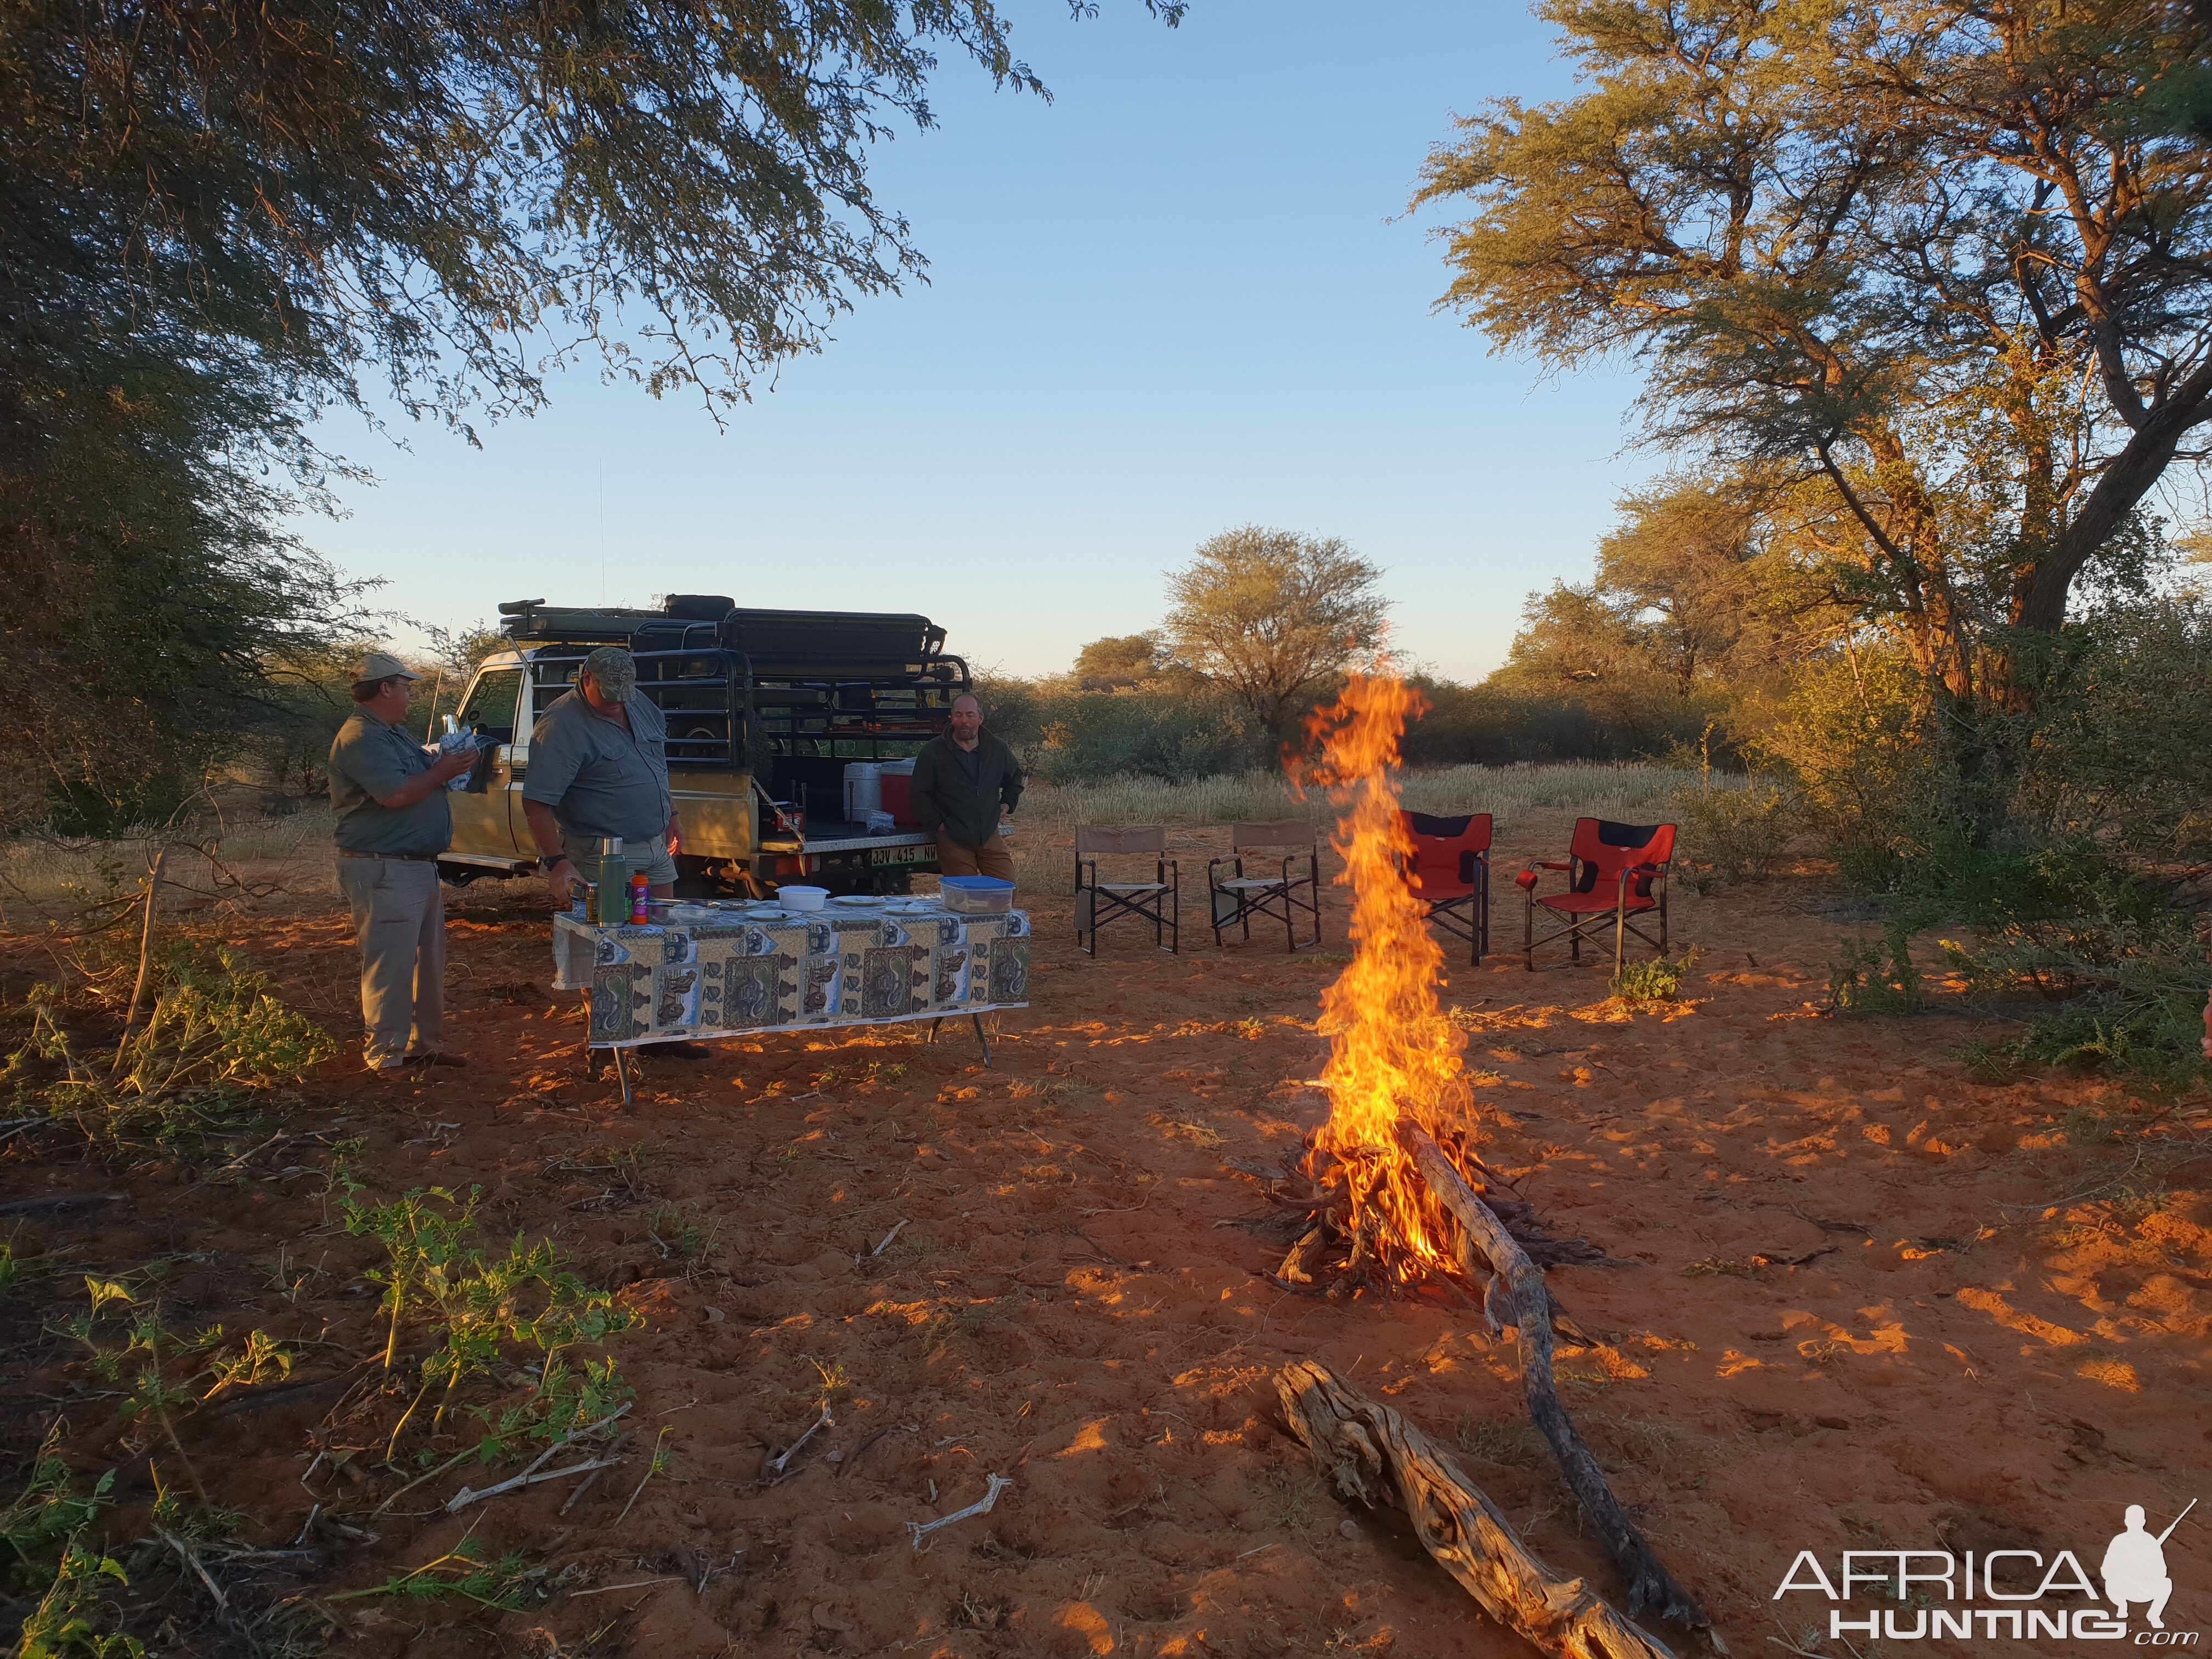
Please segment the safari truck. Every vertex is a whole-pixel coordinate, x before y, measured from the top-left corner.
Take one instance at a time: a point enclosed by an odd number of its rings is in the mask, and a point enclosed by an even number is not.
[[[501,630],[513,645],[483,659],[454,715],[488,754],[466,789],[452,795],[454,837],[439,867],[450,883],[536,873],[538,856],[522,805],[532,730],[538,714],[574,685],[584,659],[596,647],[618,644],[635,655],[640,694],[665,715],[671,788],[682,825],[678,890],[690,896],[769,892],[782,882],[805,882],[846,892],[906,892],[915,872],[936,869],[934,836],[907,820],[880,834],[846,816],[848,765],[908,760],[944,726],[954,699],[972,689],[966,662],[944,652],[945,631],[922,616],[743,609],[722,596],[671,595],[659,610],[557,608],[537,599],[500,605]]]

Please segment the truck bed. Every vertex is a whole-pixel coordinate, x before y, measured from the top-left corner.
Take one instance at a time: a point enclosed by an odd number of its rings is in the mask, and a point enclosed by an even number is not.
[[[819,854],[899,848],[934,846],[936,837],[932,831],[905,828],[890,834],[870,835],[864,823],[809,819],[802,839],[768,835],[759,842],[763,852],[785,854]]]

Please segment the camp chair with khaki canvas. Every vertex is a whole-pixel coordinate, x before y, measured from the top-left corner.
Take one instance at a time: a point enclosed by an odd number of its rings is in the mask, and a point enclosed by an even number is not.
[[[1401,811],[1399,817],[1414,848],[1407,862],[1407,885],[1424,909],[1425,919],[1471,945],[1473,963],[1479,965],[1489,948],[1490,907],[1489,854],[1492,842],[1493,818],[1490,813],[1442,816]]]
[[[1614,972],[1617,976],[1624,963],[1626,937],[1632,934],[1663,957],[1668,950],[1667,881],[1676,832],[1674,824],[1631,825],[1584,817],[1576,822],[1566,862],[1547,861],[1522,871],[1516,879],[1525,894],[1524,967],[1533,970],[1534,949],[1565,939],[1577,962],[1583,936],[1609,927],[1614,933]],[[1534,891],[1540,880],[1539,870],[1566,872],[1565,890],[1540,896]],[[1559,924],[1540,939],[1534,933],[1538,908]],[[1644,927],[1654,920],[1658,929],[1656,939]]]
[[[1306,945],[1319,944],[1318,867],[1318,830],[1310,820],[1286,820],[1237,823],[1231,827],[1231,857],[1208,860],[1213,932],[1218,946],[1224,928],[1241,925],[1244,939],[1249,941],[1251,917],[1260,915],[1285,922],[1289,950],[1303,948],[1297,938],[1297,918],[1303,915],[1311,921],[1314,936]],[[1247,874],[1246,854],[1283,854],[1274,873],[1261,873],[1273,859],[1253,858],[1254,873]]]
[[[1176,860],[1166,856],[1166,831],[1160,826],[1111,828],[1079,826],[1076,831],[1075,922],[1078,945],[1096,957],[1098,928],[1119,916],[1132,916],[1153,925],[1156,947],[1179,954],[1179,875]],[[1120,857],[1153,854],[1153,880],[1101,880],[1098,865],[1099,856]]]

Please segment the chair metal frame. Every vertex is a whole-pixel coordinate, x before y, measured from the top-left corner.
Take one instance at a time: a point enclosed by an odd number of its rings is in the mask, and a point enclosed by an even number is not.
[[[1625,965],[1626,938],[1632,934],[1662,957],[1669,949],[1668,884],[1677,825],[1630,825],[1585,817],[1577,820],[1566,862],[1545,861],[1523,870],[1516,879],[1524,890],[1524,969],[1533,972],[1534,950],[1566,939],[1573,962],[1579,963],[1583,938],[1610,922],[1614,934],[1614,975]],[[1540,869],[1567,872],[1565,890],[1547,898],[1537,895]],[[1540,939],[1535,936],[1534,914],[1540,905],[1568,920]],[[1566,908],[1558,901],[1595,898],[1609,886],[1613,902]],[[1656,915],[1659,936],[1655,939],[1632,918]]]
[[[1251,919],[1255,915],[1284,921],[1289,951],[1319,945],[1321,934],[1318,884],[1319,827],[1309,820],[1277,820],[1235,823],[1231,827],[1231,856],[1208,860],[1207,874],[1213,933],[1218,948],[1224,928],[1240,926],[1245,942],[1251,939]],[[1273,876],[1246,875],[1244,855],[1249,852],[1288,850],[1280,861],[1279,873]],[[1302,945],[1297,938],[1297,917],[1302,912],[1311,920],[1314,937]],[[1293,866],[1304,859],[1307,871],[1299,875]],[[1225,865],[1232,872],[1225,879],[1218,873]]]
[[[1490,854],[1493,836],[1493,815],[1487,813],[1443,816],[1400,811],[1401,823],[1416,848],[1406,862],[1409,889],[1424,907],[1424,921],[1432,921],[1446,933],[1470,943],[1472,963],[1478,966],[1489,950],[1491,917]],[[1425,890],[1424,868],[1439,890],[1436,896]],[[1425,851],[1439,855],[1436,861],[1424,860]]]
[[[1162,826],[1108,828],[1079,825],[1076,831],[1075,925],[1077,945],[1096,957],[1099,927],[1121,915],[1132,915],[1153,924],[1156,947],[1179,955],[1180,921],[1180,878],[1176,860],[1167,856],[1166,831]],[[1155,856],[1155,879],[1149,883],[1103,882],[1098,879],[1097,855],[1147,854]]]

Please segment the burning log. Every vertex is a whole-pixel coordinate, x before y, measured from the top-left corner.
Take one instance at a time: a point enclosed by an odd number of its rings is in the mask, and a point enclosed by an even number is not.
[[[1345,860],[1339,882],[1353,889],[1351,963],[1322,995],[1320,1026],[1332,1049],[1319,1081],[1331,1104],[1299,1167],[1310,1200],[1300,1239],[1281,1267],[1285,1283],[1328,1283],[1330,1296],[1413,1286],[1441,1276],[1491,1277],[1484,1309],[1494,1327],[1516,1327],[1528,1408],[1626,1583],[1629,1617],[1651,1611],[1691,1628],[1710,1630],[1710,1620],[1632,1524],[1561,1405],[1552,1373],[1553,1328],[1583,1340],[1555,1306],[1535,1261],[1508,1224],[1532,1230],[1526,1206],[1515,1215],[1501,1194],[1496,1212],[1477,1194],[1482,1164],[1471,1140],[1476,1114],[1462,1060],[1466,1036],[1438,1006],[1443,959],[1404,874],[1412,847],[1395,778],[1406,720],[1422,710],[1418,694],[1389,675],[1352,676],[1340,702],[1308,721],[1319,750],[1300,774],[1346,808],[1332,844]],[[1581,1587],[1551,1581],[1517,1544],[1494,1510],[1394,1414],[1345,1394],[1318,1368],[1292,1366],[1278,1386],[1302,1437],[1364,1494],[1361,1459],[1378,1475],[1387,1468],[1430,1552],[1501,1620],[1553,1650],[1589,1659],[1648,1659],[1668,1651]]]
[[[1674,1659],[1669,1648],[1616,1611],[1578,1579],[1564,1581],[1527,1550],[1498,1508],[1420,1431],[1389,1407],[1355,1395],[1318,1364],[1300,1360],[1285,1366],[1275,1380],[1285,1421],[1342,1494],[1371,1506],[1387,1504],[1404,1510],[1423,1547],[1492,1618],[1547,1652],[1572,1659]]]
[[[1493,1273],[1492,1291],[1501,1283],[1510,1294],[1522,1363],[1524,1393],[1530,1417],[1546,1437],[1569,1484],[1628,1585],[1628,1609],[1632,1617],[1650,1611],[1667,1620],[1693,1629],[1710,1629],[1711,1621],[1694,1598],[1675,1581],[1621,1508],[1599,1465],[1575,1429],[1558,1395],[1552,1371],[1553,1305],[1542,1274],[1426,1133],[1410,1124],[1401,1126],[1400,1138],[1429,1188],[1460,1224],[1463,1243]]]

